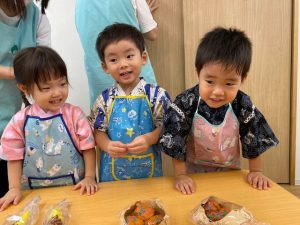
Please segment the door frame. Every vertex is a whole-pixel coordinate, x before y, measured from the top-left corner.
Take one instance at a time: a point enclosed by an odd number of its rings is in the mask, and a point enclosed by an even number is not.
[[[299,1],[297,0],[292,0],[292,47],[292,60],[291,65],[292,69],[291,80],[291,102],[290,131],[290,174],[289,178],[290,182],[291,185],[295,185],[296,165],[296,139],[297,105],[297,91],[298,69],[298,39],[299,9],[298,10],[299,5]]]

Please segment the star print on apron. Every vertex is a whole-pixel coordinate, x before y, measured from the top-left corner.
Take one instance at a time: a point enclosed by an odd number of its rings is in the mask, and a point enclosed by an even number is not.
[[[82,155],[76,148],[70,133],[62,116],[62,114],[58,114],[47,118],[41,118],[32,116],[28,116],[24,125],[25,139],[26,140],[24,162],[23,161],[22,188],[25,189],[31,188],[29,189],[51,186],[56,186],[73,185],[80,181],[84,176],[84,161]]]
[[[188,173],[203,172],[220,171],[240,168],[240,157],[239,134],[239,124],[230,103],[222,123],[218,125],[214,125],[210,123],[202,116],[195,112],[191,131],[187,139],[187,169]],[[200,98],[198,104],[199,106]]]
[[[154,130],[154,127],[152,113],[149,101],[147,95],[141,96],[116,96],[112,106],[111,112],[109,116],[108,136],[113,141],[120,141],[126,144],[132,142],[135,137],[148,133]],[[104,151],[101,151],[100,170],[100,181],[106,181],[121,180],[143,178],[158,176],[162,176],[161,156],[160,151],[156,150],[156,146],[152,146],[145,152],[138,155],[128,154],[124,157],[114,158]]]

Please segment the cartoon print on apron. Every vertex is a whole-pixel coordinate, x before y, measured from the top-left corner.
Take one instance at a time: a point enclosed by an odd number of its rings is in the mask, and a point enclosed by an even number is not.
[[[76,184],[78,182],[84,177],[84,162],[82,156],[75,146],[70,133],[62,116],[62,114],[58,114],[47,118],[41,118],[32,116],[28,116],[25,122],[24,128],[26,145],[25,143],[25,153],[23,165],[22,184],[23,189],[44,187],[49,186],[59,186]]]
[[[218,125],[213,125],[210,123],[196,111],[194,115],[192,128],[187,140],[187,168],[189,173],[198,172],[206,172],[222,170],[235,169],[240,168],[240,157],[239,134],[239,124],[230,103],[222,123]],[[198,104],[199,106],[200,98]]]
[[[116,141],[120,141],[127,144],[133,141],[136,137],[144,134],[153,131],[154,127],[151,108],[147,96],[117,96],[115,97],[109,117],[108,135],[111,140]],[[153,145],[145,152],[138,155],[128,154],[123,157],[114,158],[104,151],[101,151],[100,176],[101,181],[123,180],[130,179],[145,178],[155,176],[162,176],[161,157],[160,152]]]

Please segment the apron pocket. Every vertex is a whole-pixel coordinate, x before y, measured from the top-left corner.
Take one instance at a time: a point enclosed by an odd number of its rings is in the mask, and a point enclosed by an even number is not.
[[[28,177],[28,184],[30,189],[40,188],[49,187],[53,187],[70,185],[74,185],[76,184],[74,174],[66,174],[68,175],[64,175],[53,177]]]
[[[154,157],[153,153],[149,153],[151,154],[141,155],[133,155],[117,158],[112,158],[112,175],[115,180],[122,180],[133,179],[144,178],[148,178],[153,176],[154,168]]]

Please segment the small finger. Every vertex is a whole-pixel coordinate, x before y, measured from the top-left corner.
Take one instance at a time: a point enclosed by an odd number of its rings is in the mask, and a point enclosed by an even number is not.
[[[22,198],[22,196],[17,196],[14,201],[13,204],[16,205],[19,203]]]
[[[257,185],[257,189],[262,190],[263,189],[264,181],[260,176],[258,179]]]
[[[87,195],[91,195],[91,186],[87,185],[86,188],[86,193]]]
[[[10,202],[11,201],[7,200],[2,204],[2,208],[1,206],[0,211],[2,211],[7,208],[10,203]]]
[[[191,185],[189,183],[185,183],[184,186],[185,189],[187,194],[190,195],[193,193],[191,189]]]

